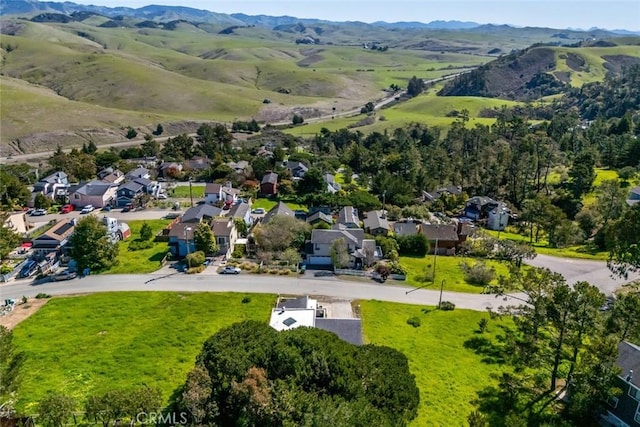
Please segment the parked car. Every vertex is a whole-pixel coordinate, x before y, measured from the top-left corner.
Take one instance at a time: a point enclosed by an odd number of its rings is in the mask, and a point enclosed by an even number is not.
[[[331,271],[316,271],[314,274],[315,277],[329,277],[334,276],[334,273]]]
[[[32,216],[43,216],[47,214],[47,210],[45,209],[35,209],[29,214]]]
[[[74,211],[75,207],[74,206],[70,204],[65,204],[67,205],[62,206],[61,211],[62,214],[70,213],[70,212]]]
[[[83,207],[81,211],[81,214],[87,214],[95,210],[94,206],[92,205],[87,205]]]
[[[157,199],[162,200],[166,200],[168,198],[167,194],[163,193],[159,193],[157,196]]]
[[[219,274],[239,274],[241,271],[241,269],[237,267],[231,266],[225,266],[220,270]]]
[[[52,276],[51,277],[51,281],[60,281],[69,280],[73,279],[77,277],[77,273],[69,271],[70,270],[65,270],[63,271],[58,273]]]
[[[133,207],[134,206],[130,203],[129,203],[122,208],[121,212],[125,213],[131,211]]]
[[[263,214],[265,213],[265,209],[263,208],[255,208],[257,209],[253,209],[252,212],[254,214]]]

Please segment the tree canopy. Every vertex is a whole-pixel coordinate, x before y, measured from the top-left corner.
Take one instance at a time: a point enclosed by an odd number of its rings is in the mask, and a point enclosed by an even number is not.
[[[69,239],[71,248],[71,257],[76,261],[78,270],[81,271],[87,268],[94,271],[100,271],[109,268],[117,263],[118,246],[116,242],[112,240],[108,234],[106,226],[102,223],[100,219],[94,215],[88,215],[77,223],[75,230]]]
[[[246,321],[223,329],[206,341],[196,363],[174,404],[179,408],[187,408],[199,424],[266,426],[294,425],[299,426],[327,425],[334,426],[403,426],[415,417],[420,397],[414,379],[410,373],[406,356],[391,348],[369,345],[358,347],[341,340],[334,334],[314,328],[301,328],[278,332],[262,322]]]

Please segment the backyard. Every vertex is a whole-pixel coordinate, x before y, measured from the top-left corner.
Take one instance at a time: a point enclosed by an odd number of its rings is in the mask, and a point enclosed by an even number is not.
[[[486,361],[471,348],[474,344],[486,340],[495,341],[497,336],[509,321],[489,321],[488,330],[484,333],[478,332],[478,322],[482,319],[490,319],[487,313],[456,309],[452,311],[441,311],[431,307],[374,301],[361,301],[360,305],[362,313],[365,343],[389,346],[402,352],[408,357],[411,373],[415,375],[416,382],[420,390],[420,404],[417,417],[411,425],[418,426],[458,426],[467,425],[466,418],[471,411],[475,409],[474,400],[482,389],[495,383],[491,376],[503,372],[503,365]],[[416,316],[422,324],[417,328],[407,324],[407,319]]]

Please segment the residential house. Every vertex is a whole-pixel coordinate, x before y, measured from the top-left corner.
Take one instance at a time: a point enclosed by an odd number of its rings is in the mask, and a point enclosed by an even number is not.
[[[230,204],[237,202],[238,196],[240,191],[231,187],[231,182],[224,185],[217,183],[207,183],[205,187],[205,203],[212,204],[219,202],[227,202]]]
[[[336,182],[334,175],[328,173],[324,173],[326,174],[323,174],[323,179],[327,185],[326,191],[330,193],[336,193],[341,190],[341,186],[340,184]]]
[[[370,212],[365,213],[365,219],[363,220],[365,232],[375,236],[381,235],[383,236],[387,236],[390,230],[390,226],[388,221],[384,212],[380,210],[368,211]]]
[[[184,168],[190,170],[201,171],[209,169],[210,165],[210,160],[204,157],[194,157],[184,163]]]
[[[242,219],[248,227],[252,224],[253,220],[251,216],[251,204],[242,202],[244,203],[239,203],[234,205],[228,212],[228,216],[234,219]]]
[[[143,186],[143,189],[145,193],[153,195],[157,195],[160,191],[161,187],[158,183],[147,178],[142,177],[138,177],[133,179],[132,181],[139,184]]]
[[[128,180],[134,180],[138,178],[142,178],[149,179],[151,178],[151,174],[150,170],[144,167],[138,167],[134,169],[125,174],[125,179]]]
[[[170,251],[172,255],[180,258],[186,256],[187,254],[195,252],[195,245],[193,233],[194,229],[197,225],[192,223],[184,223],[180,222],[173,225],[168,234],[169,241],[168,243]]]
[[[134,204],[137,198],[144,194],[145,190],[143,185],[134,181],[129,181],[124,183],[119,186],[116,192],[116,205],[121,207],[125,206],[129,204]]]
[[[331,216],[332,215],[328,215],[321,211],[316,211],[314,214],[307,216],[306,220],[310,225],[314,226],[318,224],[319,223],[323,222],[330,226],[333,224],[333,220]]]
[[[345,206],[339,211],[338,216],[338,224],[341,224],[348,228],[360,228],[360,222],[358,217],[358,213],[357,209],[352,206]]]
[[[629,198],[627,199],[627,203],[629,206],[633,206],[635,204],[640,203],[640,186],[638,186],[630,190]]]
[[[444,195],[453,195],[458,196],[462,194],[462,186],[455,186],[452,185],[448,186],[441,187],[437,189],[429,191],[422,191],[422,200],[425,202],[430,202],[434,201],[438,199]]]
[[[618,376],[616,386],[622,390],[622,393],[608,402],[609,406],[602,418],[604,425],[615,426],[640,426],[640,346],[631,343],[623,340],[618,346],[618,353],[617,364],[621,371]]]
[[[125,179],[123,172],[117,169],[113,169],[112,167],[108,167],[98,172],[97,176],[99,180],[105,183],[114,184],[118,184],[122,183]]]
[[[9,215],[5,220],[3,226],[15,232],[15,233],[24,234],[30,229],[27,224],[26,215],[24,211],[19,211],[21,212],[16,212]]]
[[[274,329],[278,331],[288,330],[303,326],[306,327],[313,327],[331,332],[335,334],[343,340],[355,345],[363,345],[361,319],[357,318],[333,318],[327,317],[329,311],[324,307],[318,304],[317,300],[305,296],[293,299],[289,299],[279,298],[272,312],[269,325]]]
[[[265,224],[269,222],[273,217],[278,216],[290,216],[295,218],[295,212],[286,205],[285,203],[280,201],[273,208],[268,211],[262,219],[262,223]]]
[[[44,254],[52,252],[56,252],[60,254],[62,250],[75,230],[76,220],[75,218],[69,218],[59,221],[52,227],[39,236],[32,240],[32,250],[36,253]]]
[[[476,231],[476,227],[472,224],[468,222],[462,221],[458,221],[456,225],[458,237],[458,244],[462,243],[467,240],[468,237],[473,235]]]
[[[282,168],[289,170],[293,178],[303,178],[309,169],[304,163],[297,161],[282,161]]]
[[[278,175],[273,172],[269,172],[263,176],[260,186],[260,193],[263,195],[276,195],[277,191]]]
[[[69,198],[70,204],[81,207],[87,205],[92,205],[97,208],[101,208],[107,205],[111,205],[115,202],[118,185],[108,183],[97,180],[94,180],[89,182],[79,184],[79,185],[70,187],[69,192]]]
[[[234,250],[234,246],[238,238],[238,231],[232,218],[225,218],[223,219],[216,219],[213,221],[212,228],[216,241],[218,247],[218,251],[216,255],[223,255],[229,258]]]
[[[429,252],[433,253],[437,251],[437,254],[446,255],[453,255],[458,244],[457,226],[454,224],[421,224],[419,227],[419,232],[425,236],[429,242],[430,246]]]
[[[394,222],[393,225],[393,229],[394,235],[399,236],[410,236],[418,234],[419,225],[423,223],[420,220],[406,219],[403,220]]]
[[[316,229],[312,230],[311,238],[307,247],[307,263],[313,265],[331,265],[331,247],[336,239],[343,238],[347,246],[347,250],[351,258],[351,268],[360,268],[371,261],[382,258],[382,252],[373,239],[364,239],[364,229],[349,228],[347,229],[334,229],[330,230],[320,229]]]
[[[501,202],[497,202],[497,205],[487,212],[487,228],[491,230],[502,231],[505,229],[508,224],[509,218],[511,214],[510,210],[505,203]]]
[[[245,175],[248,173],[249,169],[249,163],[248,161],[240,160],[242,161],[234,162],[228,162],[226,165],[230,168],[236,173],[240,175]]]
[[[272,151],[266,147],[264,146],[263,146],[257,151],[256,155],[260,157],[267,158],[273,158],[274,155]]]
[[[487,217],[488,212],[492,210],[498,206],[498,202],[494,200],[489,197],[483,196],[474,196],[467,201],[464,211],[464,216],[471,219],[476,220],[482,219]]]
[[[310,206],[306,215],[311,216],[317,212],[321,212],[325,214],[326,215],[330,216],[332,215],[332,211],[331,207],[327,206]]]
[[[34,184],[33,188],[32,199],[34,198],[36,194],[40,193],[53,200],[54,200],[59,196],[65,196],[69,187],[68,175],[62,171],[57,171]]]
[[[202,205],[197,205],[190,208],[186,211],[181,218],[181,223],[191,223],[196,225],[204,221],[210,222],[215,218],[222,214],[222,209],[214,206],[205,204],[200,204]]]

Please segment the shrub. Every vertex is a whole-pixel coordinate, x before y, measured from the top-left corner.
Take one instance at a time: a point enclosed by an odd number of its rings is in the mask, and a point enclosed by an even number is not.
[[[232,258],[243,258],[245,255],[245,249],[246,249],[245,245],[241,244],[237,244],[234,246],[234,250],[232,254]]]
[[[9,264],[2,264],[0,267],[0,274],[7,274],[13,271],[13,266],[12,266]]]
[[[447,301],[442,301],[439,305],[438,309],[445,311],[453,311],[455,308],[455,304],[451,302]]]
[[[279,270],[277,269],[269,269],[268,272],[270,274],[275,275],[279,274]]]
[[[205,266],[203,265],[199,265],[199,266],[188,268],[186,271],[187,274],[195,274],[200,273],[205,270]]]
[[[421,325],[421,321],[419,317],[415,316],[413,316],[407,320],[407,323],[415,328],[419,327]]]
[[[417,234],[410,236],[402,236],[398,238],[399,254],[404,255],[423,257],[426,255],[429,247],[428,239],[422,234]]]
[[[128,139],[132,139],[136,137],[137,135],[137,131],[131,127],[128,127],[127,129],[126,138]]]
[[[281,275],[288,275],[292,272],[288,269],[281,269],[278,274]]]
[[[196,251],[196,252],[189,254],[185,257],[185,262],[188,266],[192,267],[196,267],[201,266],[205,261],[205,255],[203,251]]]
[[[37,299],[47,299],[51,297],[51,295],[44,293],[39,293],[34,297]],[[26,302],[25,299],[27,297],[23,297],[23,302]]]
[[[486,318],[482,318],[478,323],[478,329],[480,333],[483,333],[487,330],[489,322]]]
[[[460,266],[465,275],[465,279],[469,284],[476,285],[487,286],[494,279],[495,275],[495,270],[486,266],[485,262],[475,262],[474,264],[462,263],[461,262]]]
[[[151,248],[154,246],[154,242],[150,240],[137,240],[139,239],[132,241],[129,243],[128,250],[131,251],[135,251],[147,249]]]
[[[241,304],[247,304],[251,302],[251,298],[247,296],[243,298],[241,302],[243,303]]]
[[[407,274],[407,270],[398,262],[392,262],[388,264],[390,271],[391,274],[396,274],[405,275]]]
[[[26,304],[28,302],[28,298],[27,297],[23,295],[21,299],[22,304]]]

